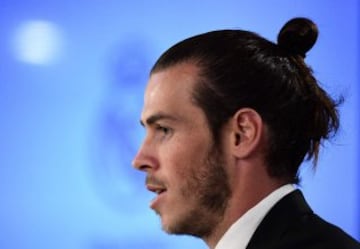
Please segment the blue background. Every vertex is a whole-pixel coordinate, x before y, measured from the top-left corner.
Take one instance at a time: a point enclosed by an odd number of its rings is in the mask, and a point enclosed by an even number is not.
[[[343,94],[347,100],[341,109],[342,126],[339,135],[332,143],[326,143],[315,174],[309,165],[304,165],[302,187],[308,200],[316,212],[328,220],[338,225],[353,236],[360,240],[359,192],[359,108],[359,4],[357,0],[313,1],[308,0],[288,1],[230,1],[171,1],[59,0],[1,0],[0,5],[0,249],[64,249],[173,248],[206,248],[202,241],[187,236],[169,236],[161,231],[158,217],[147,207],[152,197],[144,188],[144,176],[131,168],[131,161],[144,133],[138,124],[142,100],[149,69],[159,55],[172,44],[189,36],[214,29],[235,28],[252,30],[273,41],[284,22],[295,16],[311,17],[319,25],[320,35],[317,43],[307,58],[307,63],[313,67],[316,77],[334,95]],[[34,19],[49,22],[56,26],[61,35],[62,47],[60,56],[52,63],[34,64],[19,60],[14,40],[20,26]]]

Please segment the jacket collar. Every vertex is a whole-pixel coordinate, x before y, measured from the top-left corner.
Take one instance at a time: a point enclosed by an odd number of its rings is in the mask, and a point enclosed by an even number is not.
[[[247,247],[247,249],[251,249],[272,248],[276,245],[281,238],[288,229],[290,225],[296,223],[295,219],[303,217],[305,215],[314,213],[306,202],[303,195],[300,190],[296,190],[282,198],[269,212],[265,217],[256,230]]]

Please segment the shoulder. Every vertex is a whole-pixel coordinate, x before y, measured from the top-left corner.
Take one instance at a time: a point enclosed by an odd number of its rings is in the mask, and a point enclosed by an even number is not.
[[[279,238],[280,243],[278,248],[306,248],[310,248],[337,249],[360,249],[360,244],[341,229],[334,225],[329,223],[318,216],[314,213],[306,215],[300,216],[289,221],[287,228],[284,230]]]
[[[360,244],[356,240],[352,238],[339,228],[327,222],[314,213],[306,202],[301,192],[296,190],[283,198],[270,210],[255,232],[248,245],[248,249],[272,248],[275,249],[316,249],[360,249]]]

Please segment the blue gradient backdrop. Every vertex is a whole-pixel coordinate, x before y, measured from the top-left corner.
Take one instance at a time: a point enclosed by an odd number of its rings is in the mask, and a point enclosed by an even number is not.
[[[138,123],[142,102],[142,97],[149,69],[159,55],[172,44],[191,35],[215,29],[230,28],[250,29],[274,41],[281,26],[290,18],[296,16],[310,17],[319,25],[320,37],[307,59],[321,83],[333,94],[343,94],[347,100],[341,109],[342,127],[336,141],[325,144],[316,173],[304,164],[302,188],[315,211],[328,220],[337,224],[356,238],[360,239],[359,194],[359,102],[359,5],[357,0],[337,1],[312,1],[308,0],[288,1],[192,1],[188,0],[170,1],[61,0],[2,0],[0,4],[0,249],[110,249],[127,248],[136,249],[153,248],[158,249],[207,248],[199,239],[183,236],[169,236],[161,231],[158,218],[147,206],[153,196],[144,190],[144,176],[131,168],[131,161],[144,133]],[[62,42],[61,55],[52,63],[34,64],[19,60],[19,52],[16,48],[16,35],[20,26],[34,20],[46,21],[56,26]],[[38,46],[30,39],[23,39],[31,47]]]

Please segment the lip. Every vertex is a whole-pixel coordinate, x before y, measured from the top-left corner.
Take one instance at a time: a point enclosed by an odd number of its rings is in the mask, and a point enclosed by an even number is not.
[[[150,208],[155,209],[156,207],[157,206],[158,206],[161,201],[165,196],[167,191],[165,190],[161,192],[156,194],[156,197],[151,200],[150,204]]]
[[[166,188],[165,187],[161,185],[156,185],[152,184],[148,183],[150,184],[146,184],[146,188],[150,191],[155,193],[156,194],[161,194],[161,193],[166,191]]]
[[[167,193],[167,189],[164,185],[156,183],[157,182],[147,182],[146,184],[146,188],[151,192],[153,192],[156,196],[155,198],[151,200],[150,204],[150,208],[155,209],[156,206],[158,206],[161,200],[162,199],[164,198],[166,191]]]

